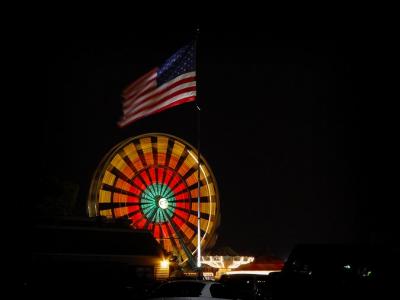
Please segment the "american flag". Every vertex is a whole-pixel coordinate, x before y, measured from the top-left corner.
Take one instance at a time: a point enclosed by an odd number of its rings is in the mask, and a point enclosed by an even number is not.
[[[154,114],[175,106],[188,102],[194,101],[196,97],[196,79],[195,56],[195,50],[194,43],[192,42],[180,49],[168,59],[159,67],[157,67],[145,74],[128,86],[123,92],[123,102],[122,100],[123,115],[118,124],[119,127],[124,127],[133,122],[149,115]]]

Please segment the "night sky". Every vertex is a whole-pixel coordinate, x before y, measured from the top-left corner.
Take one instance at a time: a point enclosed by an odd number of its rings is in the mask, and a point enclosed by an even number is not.
[[[272,29],[266,30],[228,29],[203,30],[200,37],[198,72],[198,93],[201,108],[201,151],[216,176],[220,195],[221,215],[217,246],[229,246],[240,253],[270,251],[284,258],[294,244],[317,242],[373,242],[391,238],[394,221],[386,216],[389,200],[376,198],[380,190],[375,183],[382,176],[376,173],[380,160],[375,156],[383,154],[377,145],[382,137],[381,133],[374,131],[374,108],[368,104],[376,100],[376,92],[383,80],[378,74],[379,64],[377,49],[373,38],[353,28],[323,30],[318,28],[306,35]],[[123,129],[116,127],[121,113],[121,92],[131,82],[161,63],[191,38],[191,30],[145,32],[135,31],[124,39],[59,38],[48,43],[42,47],[43,66],[47,67],[45,104],[42,120],[40,151],[40,171],[43,178],[50,176],[79,184],[79,213],[84,214],[88,189],[93,174],[102,157],[116,144],[126,138],[149,132],[160,132],[175,135],[196,146],[196,111],[193,103],[184,104],[135,122]]]

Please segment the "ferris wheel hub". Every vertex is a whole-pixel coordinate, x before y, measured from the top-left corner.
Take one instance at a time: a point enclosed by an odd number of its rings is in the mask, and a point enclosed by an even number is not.
[[[158,206],[163,209],[167,209],[168,207],[168,202],[166,198],[160,198],[158,202]]]

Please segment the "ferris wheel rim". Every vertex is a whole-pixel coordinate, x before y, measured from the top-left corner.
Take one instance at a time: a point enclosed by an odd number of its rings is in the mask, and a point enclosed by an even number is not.
[[[199,163],[198,159],[198,153],[193,145],[186,141],[180,138],[170,134],[158,132],[154,132],[150,133],[146,133],[127,138],[117,144],[111,149],[107,153],[103,158],[95,172],[90,188],[90,191],[88,201],[88,213],[92,215],[99,215],[100,212],[99,205],[94,199],[98,199],[98,195],[100,190],[102,176],[104,176],[105,169],[109,166],[114,157],[122,151],[126,146],[135,141],[140,141],[144,138],[155,137],[165,137],[174,142],[177,142],[184,146],[185,151],[195,159],[196,163]],[[204,180],[208,180],[209,177],[212,184],[213,184],[214,194],[209,193],[207,197],[208,198],[208,202],[213,204],[217,213],[213,214],[211,212],[211,207],[207,220],[207,227],[204,235],[201,236],[201,243],[206,242],[206,235],[208,235],[208,239],[214,235],[216,230],[219,225],[220,218],[219,211],[219,194],[216,180],[212,170],[202,154],[200,153],[199,157],[200,161],[200,170],[203,172]],[[140,172],[135,173],[134,177],[139,176],[139,173],[152,168],[159,169],[167,169],[179,176],[180,181],[185,185],[185,190],[187,190],[189,195],[189,207],[191,207],[194,198],[190,193],[188,185],[176,169],[170,167],[162,164],[152,164],[154,165],[149,165],[139,170]],[[166,218],[166,222],[172,225],[172,221],[170,218]],[[212,217],[214,222],[213,226],[210,225]],[[186,218],[185,223],[188,222],[189,213]],[[202,168],[205,168],[208,173],[207,175]],[[208,182],[204,185],[209,189]],[[197,253],[197,247],[192,253]]]

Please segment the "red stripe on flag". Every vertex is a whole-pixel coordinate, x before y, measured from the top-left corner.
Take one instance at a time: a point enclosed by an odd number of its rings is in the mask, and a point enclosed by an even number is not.
[[[136,102],[141,102],[141,99],[152,92],[152,91],[156,90],[157,87],[157,83],[155,79],[152,80],[146,83],[147,84],[140,89],[126,96],[124,96],[124,98],[122,102],[123,104],[123,108],[129,107],[131,105]]]
[[[128,88],[124,94],[125,98],[123,102],[123,116],[118,123],[118,127],[123,127],[137,120],[152,114],[154,114],[181,104],[188,102],[194,101],[196,96],[196,77],[195,72],[189,72],[181,75],[158,87],[156,85],[156,80],[151,77],[153,73],[149,72],[146,76],[140,79]]]
[[[128,87],[124,89],[123,94],[125,96],[132,92],[135,88],[139,87],[144,82],[150,78],[154,77],[156,75],[158,68],[154,68],[145,74],[129,85],[128,86]]]
[[[155,98],[183,84],[192,82],[196,83],[196,78],[195,75],[188,77],[183,76],[180,80],[181,76],[168,83],[162,85],[158,87],[155,84],[156,80],[151,81],[153,89],[150,91],[144,90],[139,94],[135,94],[134,96],[126,97],[123,103],[124,108],[130,106],[133,102],[137,105],[144,102],[148,101],[150,99]]]
[[[138,116],[135,116],[135,115],[128,119],[119,122],[118,125],[119,127],[123,127],[132,123],[133,122],[143,118],[152,114],[158,113],[173,107],[184,103],[189,102],[195,101],[195,93],[194,95],[190,95],[181,99],[178,101],[173,102],[164,106],[160,106],[160,108],[156,109]]]
[[[156,101],[155,102],[156,98],[148,100],[148,103],[142,105],[142,107],[137,107],[132,110],[127,112],[126,115],[127,118],[135,114],[138,114],[144,111],[149,110],[150,110],[160,104],[166,102],[171,99],[185,93],[196,91],[196,86],[191,86],[193,87],[189,87],[183,88],[174,92]]]

